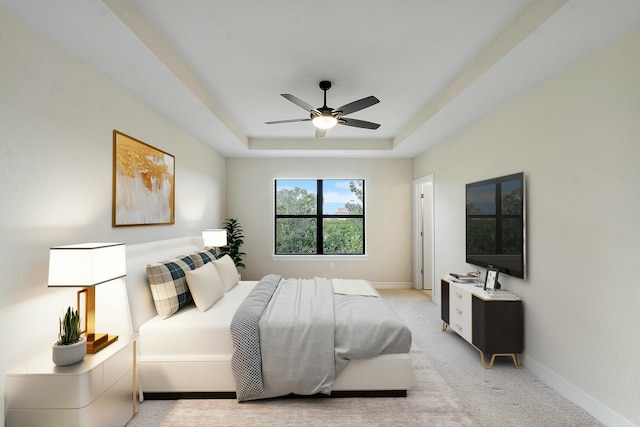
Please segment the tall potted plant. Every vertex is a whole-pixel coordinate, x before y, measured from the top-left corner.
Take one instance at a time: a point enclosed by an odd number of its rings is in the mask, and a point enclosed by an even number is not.
[[[221,247],[220,250],[220,257],[226,254],[231,257],[237,267],[245,269],[246,267],[242,260],[246,254],[240,251],[240,248],[244,242],[244,237],[242,227],[237,219],[233,218],[227,218],[224,223],[223,226],[227,232],[227,246]]]
[[[78,312],[69,306],[63,318],[59,319],[59,328],[58,341],[53,344],[52,355],[53,362],[58,366],[66,366],[80,362],[86,354],[86,337],[81,334],[80,318]]]

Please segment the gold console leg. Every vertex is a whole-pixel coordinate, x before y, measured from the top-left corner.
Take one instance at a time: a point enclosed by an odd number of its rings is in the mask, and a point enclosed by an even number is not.
[[[516,354],[512,354],[512,359],[513,357],[514,364],[517,369],[521,369],[522,367],[521,363],[520,365],[519,356]]]
[[[498,356],[508,356],[512,357],[514,364],[515,368],[520,369],[523,367],[520,363],[518,355],[514,353],[504,354],[493,354],[488,365],[485,364],[485,360],[484,353],[480,350],[482,368],[487,369],[492,369],[495,359]]]
[[[443,322],[441,330],[444,332],[447,329],[448,325],[446,322]]]

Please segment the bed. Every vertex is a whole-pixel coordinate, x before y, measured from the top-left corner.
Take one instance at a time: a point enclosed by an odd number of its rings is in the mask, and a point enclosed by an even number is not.
[[[138,358],[139,388],[147,399],[187,397],[204,397],[237,398],[237,384],[232,367],[234,344],[230,331],[232,320],[238,309],[260,282],[256,281],[240,281],[228,291],[208,310],[200,312],[194,303],[189,303],[167,318],[162,318],[155,307],[147,275],[147,265],[202,251],[202,239],[198,237],[184,237],[127,246],[127,264],[126,293],[132,333],[138,334]],[[364,359],[353,359],[340,369],[330,388],[331,396],[405,396],[411,385],[412,371],[407,345],[402,344],[402,351],[387,353]]]

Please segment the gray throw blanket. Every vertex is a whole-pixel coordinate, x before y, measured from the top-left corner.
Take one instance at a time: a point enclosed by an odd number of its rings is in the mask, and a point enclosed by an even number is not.
[[[264,392],[259,398],[272,397],[292,393],[300,395],[330,394],[336,377],[334,332],[335,328],[333,291],[330,280],[324,278],[304,279],[282,279],[260,322],[260,328]]]
[[[267,275],[259,282],[238,309],[232,321],[231,332],[234,348],[232,363],[238,401],[275,397],[292,393],[306,395],[319,393],[330,394],[335,379],[351,360],[372,358],[383,353],[407,353],[411,345],[411,332],[370,285],[370,290],[375,296],[334,294],[332,281],[324,278],[306,279],[283,279],[276,275]]]
[[[239,307],[234,316],[230,327],[234,350],[231,361],[231,365],[236,384],[237,399],[241,401],[251,396],[263,394],[264,390],[260,344],[260,330],[259,323],[263,313],[278,285],[283,276],[271,274],[264,277],[256,286]]]

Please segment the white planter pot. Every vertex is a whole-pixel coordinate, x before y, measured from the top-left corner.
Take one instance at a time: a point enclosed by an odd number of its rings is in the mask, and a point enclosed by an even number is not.
[[[79,342],[68,345],[59,345],[54,343],[52,347],[52,361],[58,366],[66,366],[81,362],[86,354],[86,337],[83,336]]]

